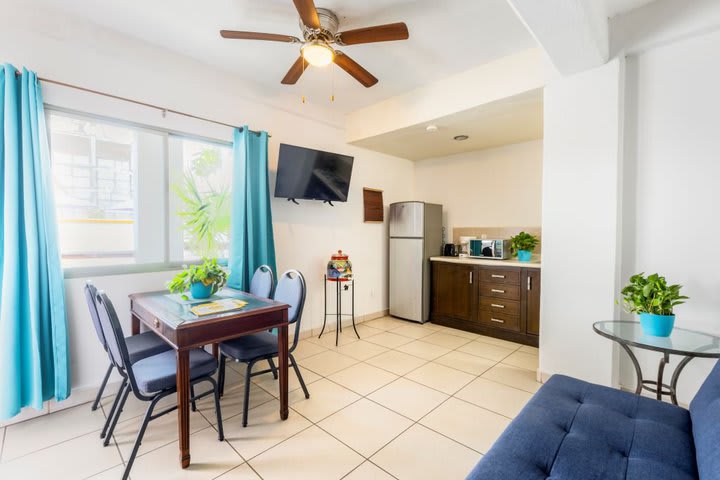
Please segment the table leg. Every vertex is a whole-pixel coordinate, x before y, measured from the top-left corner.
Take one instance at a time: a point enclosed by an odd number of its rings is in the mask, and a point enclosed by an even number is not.
[[[179,446],[180,460],[182,468],[187,468],[190,463],[189,418],[189,401],[190,397],[189,372],[189,350],[179,350],[176,352],[177,360],[177,371],[176,375],[178,416],[178,426]]]
[[[669,363],[669,353],[664,353],[660,361],[658,369],[657,383],[656,388],[656,400],[662,400],[663,382],[664,368],[667,363]]]
[[[671,396],[671,400],[674,405],[678,405],[677,398],[677,384],[680,374],[684,368],[694,357],[689,357],[689,356],[682,359],[675,369],[672,375],[670,384]]]
[[[626,345],[622,343],[618,344],[626,351],[632,362],[636,373],[637,382],[636,387],[635,394],[641,394],[643,383],[643,378],[641,369],[637,359],[630,348]]]
[[[289,408],[288,410],[288,325],[283,326],[278,328],[278,358],[279,380],[280,408],[280,416],[282,420],[286,420],[288,417]]]
[[[140,320],[136,315],[132,314],[131,315],[131,333],[132,335],[136,335],[140,333]]]
[[[217,343],[213,343],[212,346],[212,355],[217,359],[219,359],[219,344]]]

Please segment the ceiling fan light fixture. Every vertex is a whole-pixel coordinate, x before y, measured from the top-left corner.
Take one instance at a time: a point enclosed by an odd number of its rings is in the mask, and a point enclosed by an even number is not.
[[[315,40],[308,43],[301,48],[301,52],[304,59],[311,65],[317,67],[321,67],[329,65],[333,60],[335,55],[333,49],[323,42]]]

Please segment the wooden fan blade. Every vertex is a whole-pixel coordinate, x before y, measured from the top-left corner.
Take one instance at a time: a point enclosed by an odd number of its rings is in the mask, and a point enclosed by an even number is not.
[[[289,43],[300,42],[300,40],[293,36],[265,33],[241,31],[221,30],[220,34],[223,38],[230,39],[262,40],[269,41],[285,42]]]
[[[374,85],[378,82],[378,79],[371,74],[360,65],[342,52],[336,51],[333,62],[348,73],[363,85],[368,88]]]
[[[395,23],[370,27],[351,30],[339,33],[339,37],[342,44],[347,45],[381,42],[387,41],[404,40],[409,38],[408,28],[404,22]]]
[[[293,0],[295,6],[304,25],[311,28],[318,29],[321,27],[320,21],[313,0]]]
[[[306,68],[307,68],[308,64],[301,55],[294,63],[289,70],[281,82],[282,84],[289,85],[295,84],[299,79]]]

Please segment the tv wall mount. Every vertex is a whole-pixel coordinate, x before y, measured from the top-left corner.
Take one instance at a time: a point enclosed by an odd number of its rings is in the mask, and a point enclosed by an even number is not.
[[[287,201],[291,202],[297,205],[300,205],[295,198],[288,198]],[[334,205],[331,200],[324,200],[321,202],[325,203],[329,204],[329,205],[334,207]]]

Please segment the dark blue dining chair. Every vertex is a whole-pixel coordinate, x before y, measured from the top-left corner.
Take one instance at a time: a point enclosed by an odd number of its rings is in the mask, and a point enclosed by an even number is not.
[[[100,290],[96,297],[101,327],[112,363],[123,378],[124,387],[120,395],[120,400],[110,425],[105,443],[107,445],[121,414],[128,396],[131,391],[139,401],[149,402],[148,407],[121,479],[126,480],[131,469],[149,422],[177,409],[177,404],[154,414],[154,410],[159,401],[168,396],[177,393],[176,377],[177,373],[175,351],[168,351],[131,363],[127,346],[115,309],[106,294]],[[191,397],[193,402],[206,396],[214,394],[218,431],[218,441],[224,440],[218,385],[212,376],[217,371],[218,361],[204,350],[199,348],[189,351],[189,379],[191,387],[202,382],[210,382],[212,389]]]
[[[243,410],[243,427],[247,427],[248,419],[248,408],[251,377],[272,372],[276,376],[275,368],[252,372],[253,366],[259,361],[267,360],[269,361],[278,356],[278,341],[277,336],[269,332],[262,332],[254,334],[243,336],[219,344],[220,360],[219,381],[220,395],[224,392],[226,360],[229,359],[246,364],[245,386]],[[298,378],[306,398],[310,397],[308,390],[297,364],[292,354],[298,344],[301,321],[306,295],[306,284],[303,276],[298,270],[289,270],[284,273],[279,280],[274,293],[274,300],[288,304],[288,322],[295,325],[294,337],[291,345],[288,350],[289,362],[292,366]]]
[[[262,265],[256,269],[251,280],[249,292],[250,293],[256,296],[264,298],[273,298],[273,296],[275,285],[273,271],[268,265]]]
[[[171,346],[153,332],[145,332],[140,334],[129,337],[125,339],[130,363],[134,363],[145,358],[170,350]],[[85,298],[98,339],[106,352],[109,356],[108,347],[101,326],[96,301],[97,289],[89,279],[84,286]],[[115,367],[111,360],[105,375],[91,408],[94,412],[98,407],[110,376]],[[105,437],[110,422],[119,401],[120,394],[125,386],[125,379],[123,379],[119,390],[116,396],[101,433],[101,438]]]

